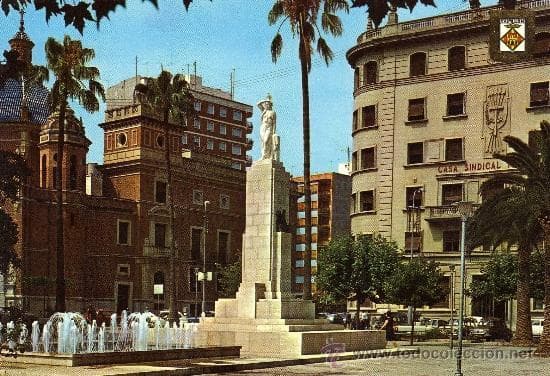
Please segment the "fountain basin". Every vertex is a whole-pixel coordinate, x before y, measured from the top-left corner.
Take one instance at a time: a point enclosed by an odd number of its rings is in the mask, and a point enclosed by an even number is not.
[[[3,362],[14,363],[41,364],[45,365],[64,366],[70,367],[79,366],[138,363],[142,363],[168,360],[222,358],[239,358],[241,346],[219,346],[200,348],[155,350],[93,353],[64,354],[44,353],[30,353],[18,354],[16,358],[3,358]]]

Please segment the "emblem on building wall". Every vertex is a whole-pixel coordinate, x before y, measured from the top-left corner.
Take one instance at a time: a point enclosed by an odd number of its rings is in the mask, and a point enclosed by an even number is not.
[[[503,140],[504,136],[510,134],[510,114],[509,106],[510,102],[508,84],[502,84],[500,85],[488,86],[486,90],[486,100],[484,103],[484,122],[483,126],[484,154],[484,158],[492,158],[494,153],[504,153],[506,149]]]
[[[521,18],[516,19],[500,19],[500,25],[499,29],[500,35],[500,51],[508,51],[512,52],[521,51],[525,51],[525,38],[526,20]]]

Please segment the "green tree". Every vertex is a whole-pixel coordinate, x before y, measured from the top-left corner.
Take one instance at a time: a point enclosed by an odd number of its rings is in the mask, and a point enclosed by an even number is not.
[[[189,86],[183,75],[179,74],[173,75],[169,72],[163,70],[156,79],[148,79],[145,84],[138,84],[135,89],[144,105],[149,106],[154,113],[161,117],[162,124],[164,132],[164,153],[166,169],[166,204],[169,211],[170,244],[169,285],[169,311],[168,320],[171,322],[175,320],[177,316],[176,307],[176,282],[175,269],[176,257],[175,236],[173,195],[171,151],[174,147],[171,135],[171,129],[176,126],[184,126],[187,115],[193,112],[194,99],[190,92]]]
[[[530,302],[531,295],[530,291],[532,283],[530,276],[530,256],[533,250],[542,239],[542,228],[530,202],[529,192],[522,187],[515,185],[504,188],[499,177],[487,180],[481,187],[481,193],[484,199],[482,204],[468,223],[467,235],[468,233],[469,250],[479,246],[492,247],[502,245],[512,246],[517,244],[518,260],[516,264],[518,270],[514,273],[514,277],[517,282],[516,286],[517,308],[517,324],[513,340],[515,344],[528,346],[533,342],[531,321]]]
[[[236,292],[237,292],[241,282],[242,265],[240,259],[239,259],[233,263],[225,265],[220,267],[219,272],[219,290],[218,290],[220,297],[225,298],[235,297]]]
[[[2,150],[0,153],[0,274],[6,275],[13,268],[19,267],[21,260],[15,249],[18,239],[18,233],[17,226],[5,210],[4,205],[9,201],[16,201],[24,183],[26,178],[29,174],[29,170],[23,158],[18,154]]]
[[[391,242],[380,236],[371,237],[361,236],[355,240],[349,235],[337,236],[318,252],[318,270],[316,280],[317,287],[324,301],[328,303],[338,302],[353,297],[357,304],[356,316],[359,317],[361,304],[367,299],[376,302],[383,301],[385,297],[385,282],[394,273],[399,261],[398,249],[395,243]]]
[[[72,25],[82,34],[84,28],[86,23],[91,22],[95,23],[99,28],[100,21],[104,19],[109,19],[110,13],[115,11],[118,6],[126,7],[126,0],[102,0],[82,1],[52,0],[0,0],[0,7],[7,16],[11,10],[19,11],[24,9],[29,5],[34,4],[36,10],[45,10],[46,21],[48,22],[52,16],[63,16],[66,26]],[[187,11],[193,0],[182,0],[184,6]],[[148,2],[158,8],[158,0],[142,0],[142,2]]]
[[[440,271],[437,263],[433,261],[428,261],[423,257],[417,257],[407,261],[401,262],[397,268],[396,272],[390,275],[385,286],[388,301],[397,304],[409,306],[413,307],[413,318],[417,307],[429,306],[439,302],[446,298],[448,291],[442,288],[445,278]],[[414,337],[414,321],[413,319],[410,343],[412,346]]]
[[[517,200],[516,204],[507,209],[509,214],[503,216],[503,220],[494,231],[498,237],[506,239],[506,233],[524,232],[535,241],[543,237],[546,245],[550,243],[550,188],[550,136],[550,123],[543,120],[540,124],[540,131],[531,132],[532,145],[527,144],[517,137],[509,136],[504,137],[504,141],[513,151],[503,155],[496,153],[495,157],[507,163],[512,169],[503,174],[499,174],[490,179],[482,185],[482,192],[487,187],[509,186],[503,191],[509,194],[509,200]],[[537,351],[539,354],[550,356],[550,247],[546,246],[544,256],[545,280],[545,323]],[[520,283],[525,283],[525,278],[530,274],[526,272],[528,265],[528,258],[524,256],[522,244],[518,244],[518,251],[522,251],[519,257]],[[487,199],[481,206],[478,211],[492,204]],[[519,217],[519,220],[508,222],[507,216]],[[481,231],[476,230],[477,236],[484,233],[483,226]],[[525,299],[524,291],[521,297],[518,293],[518,299]],[[540,226],[537,234],[536,225]],[[518,321],[518,325],[526,325]]]
[[[46,42],[45,46],[47,66],[55,78],[50,94],[52,110],[59,112],[58,125],[57,159],[58,167],[56,171],[56,261],[56,311],[65,312],[66,287],[64,276],[64,243],[63,212],[63,168],[65,160],[64,156],[65,136],[65,123],[68,104],[69,100],[76,100],[87,111],[91,113],[99,110],[99,98],[104,100],[104,88],[97,80],[99,76],[99,70],[95,67],[86,66],[95,56],[94,50],[83,47],[80,41],[71,39],[66,35],[62,44],[50,37]]]
[[[268,15],[269,25],[273,25],[282,19],[277,32],[271,44],[272,61],[276,62],[282,52],[283,40],[280,30],[283,24],[288,21],[292,35],[298,37],[298,53],[301,69],[301,76],[303,117],[302,121],[303,126],[304,186],[305,228],[304,275],[303,292],[303,300],[312,300],[311,287],[311,199],[310,174],[310,124],[309,91],[309,76],[315,41],[317,51],[328,65],[333,58],[333,53],[322,35],[318,25],[320,17],[321,30],[333,36],[340,36],[343,30],[340,18],[335,13],[340,10],[349,11],[349,6],[346,0],[276,0]]]

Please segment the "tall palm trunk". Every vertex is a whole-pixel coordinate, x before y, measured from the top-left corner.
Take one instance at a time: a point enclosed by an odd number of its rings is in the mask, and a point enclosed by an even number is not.
[[[64,226],[63,203],[63,184],[64,152],[65,122],[68,92],[65,87],[62,92],[62,99],[59,110],[58,129],[58,133],[56,183],[56,272],[56,312],[66,312],[66,289],[64,267]]]
[[[530,302],[530,249],[528,245],[520,244],[518,251],[518,279],[516,296],[517,298],[517,318],[516,329],[513,340],[513,344],[521,346],[530,346],[533,342],[531,321]]]
[[[168,123],[169,115],[168,110],[165,110],[164,114],[164,127],[165,149],[165,160],[167,172],[167,198],[166,200],[169,212],[170,246],[169,284],[168,301],[169,309],[168,322],[173,322],[177,319],[176,306],[176,292],[175,269],[176,253],[175,240],[174,217],[173,193],[171,159],[170,152],[169,121]]]
[[[303,300],[311,300],[312,296],[311,285],[311,257],[312,253],[311,246],[312,241],[311,220],[311,198],[310,175],[310,126],[309,103],[309,92],[308,71],[306,49],[304,40],[303,21],[303,16],[301,16],[300,23],[300,33],[299,52],[301,67],[301,74],[303,101],[303,131],[304,175],[304,199],[305,221],[305,241],[304,264],[304,273],[303,296]]]
[[[547,217],[541,220],[541,224],[543,228],[545,240],[544,265],[544,285],[545,289],[544,308],[544,319],[543,332],[540,339],[539,345],[536,351],[539,354],[545,356],[550,356],[550,218]]]

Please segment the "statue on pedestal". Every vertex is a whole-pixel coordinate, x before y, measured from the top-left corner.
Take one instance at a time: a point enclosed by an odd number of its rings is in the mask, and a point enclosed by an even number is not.
[[[262,111],[261,116],[260,141],[261,141],[261,159],[271,159],[279,161],[279,137],[276,133],[276,112],[272,109],[273,105],[272,99],[270,94],[268,94],[266,99],[261,100],[257,105],[260,110]]]

